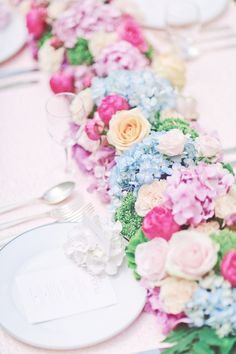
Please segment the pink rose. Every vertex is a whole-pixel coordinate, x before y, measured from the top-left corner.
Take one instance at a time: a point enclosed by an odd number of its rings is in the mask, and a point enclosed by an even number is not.
[[[100,117],[106,125],[109,125],[109,123],[113,115],[118,111],[124,110],[128,110],[130,107],[127,101],[127,100],[120,96],[113,94],[115,95],[110,95],[105,97],[100,104],[97,110],[98,112]]]
[[[231,285],[235,287],[236,285],[236,250],[232,250],[225,254],[221,263],[221,272],[224,278],[229,281]]]
[[[148,50],[148,46],[143,35],[142,30],[136,21],[131,16],[127,15],[123,17],[123,20],[118,28],[118,34],[122,40],[125,40],[130,43],[141,51],[143,52],[147,52]]]
[[[186,230],[175,233],[172,237],[169,243],[170,249],[167,257],[166,268],[167,272],[169,275],[189,280],[199,280],[205,275],[212,270],[215,265],[217,261],[217,254],[219,247],[207,234],[192,230]]]
[[[45,9],[41,7],[35,7],[30,10],[26,16],[26,25],[29,33],[33,35],[35,37],[33,38],[39,39],[40,37],[46,29],[47,24],[46,23],[46,15],[47,17],[46,9]]]
[[[52,75],[50,81],[50,86],[53,92],[57,94],[57,93],[66,92],[74,92],[74,78],[71,74],[67,74],[62,72],[59,72]]]
[[[157,282],[164,278],[166,274],[165,270],[165,266],[168,250],[168,242],[164,239],[160,238],[156,238],[152,240],[138,245],[135,252],[135,259],[137,266],[137,273],[147,281],[151,283],[152,286],[157,285]]]
[[[166,239],[167,241],[171,238],[172,234],[180,230],[180,226],[175,222],[172,214],[171,211],[162,206],[159,206],[154,208],[149,212],[147,213],[143,221],[142,228],[144,233],[147,238],[152,239],[156,237],[160,237]]]
[[[98,118],[96,117],[92,119],[90,119],[88,120],[85,126],[85,131],[88,136],[91,140],[99,140],[101,136],[102,130],[103,132],[104,125],[102,121]]]

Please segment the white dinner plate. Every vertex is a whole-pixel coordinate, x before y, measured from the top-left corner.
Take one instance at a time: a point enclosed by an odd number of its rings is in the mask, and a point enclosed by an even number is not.
[[[27,37],[27,32],[25,24],[23,17],[19,14],[15,13],[12,13],[12,17],[10,22],[5,29],[1,30],[0,31],[0,63],[1,63],[10,58],[14,55],[22,48],[26,41]]]
[[[4,329],[16,338],[26,343],[37,347],[58,350],[62,349],[66,350],[71,349],[75,349],[93,345],[106,340],[116,335],[128,327],[140,314],[145,304],[145,291],[133,277],[132,273],[125,263],[121,268],[117,276],[109,277],[117,299],[116,304],[107,307],[62,318],[42,323],[32,324],[27,321],[20,298],[16,284],[16,278],[20,275],[43,270],[58,266],[64,265],[66,260],[71,266],[71,261],[66,259],[58,259],[58,253],[68,236],[68,232],[74,227],[74,223],[55,223],[30,230],[19,236],[5,246],[0,252],[0,323]]]
[[[165,17],[166,9],[168,4],[168,0],[133,0],[138,4],[143,15],[144,16],[145,24],[156,27],[161,28],[165,28]],[[199,6],[201,13],[201,17],[203,24],[213,20],[223,12],[230,0],[188,0],[194,2]]]

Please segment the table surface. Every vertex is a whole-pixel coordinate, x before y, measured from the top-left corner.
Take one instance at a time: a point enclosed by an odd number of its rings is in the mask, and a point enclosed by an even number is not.
[[[39,195],[50,186],[69,178],[63,173],[64,161],[64,155],[61,147],[57,146],[48,136],[44,105],[46,100],[50,95],[46,76],[42,74],[35,74],[40,80],[39,84],[21,88],[10,89],[5,91],[0,91],[0,105],[1,109],[0,128],[0,204],[8,203]],[[203,55],[195,61],[188,63],[188,81],[185,90],[185,94],[197,98],[201,122],[204,128],[218,131],[224,147],[236,146],[235,132],[236,124],[236,102],[234,85],[236,81],[236,48],[225,51],[210,53]],[[130,354],[158,347],[162,337],[156,323],[156,319],[151,315],[143,313],[127,330],[104,343],[88,348],[72,351],[63,351],[64,354]],[[0,354],[48,354],[57,352],[37,349],[18,342],[0,329]],[[24,49],[14,58],[0,66],[0,69],[29,67],[33,63],[28,50]],[[77,172],[76,177],[79,193],[82,193],[86,200],[93,200],[100,212],[104,212],[105,208],[97,202],[95,196],[86,194],[86,177]],[[225,14],[216,21],[220,24],[227,24],[236,29],[235,19],[236,15],[236,6],[232,3]],[[16,235],[29,228],[48,222],[48,220],[43,220],[13,228],[0,234],[0,239],[9,235]],[[29,208],[14,214],[19,216],[32,213],[39,210],[39,206]],[[232,39],[230,43],[236,43],[236,39]],[[1,221],[7,220],[5,216]]]

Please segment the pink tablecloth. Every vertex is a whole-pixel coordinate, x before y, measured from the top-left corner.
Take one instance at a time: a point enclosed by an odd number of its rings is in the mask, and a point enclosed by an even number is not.
[[[39,74],[40,84],[0,92],[0,105],[1,109],[0,126],[0,199],[1,204],[39,195],[49,186],[58,183],[66,178],[63,172],[64,156],[61,148],[48,137],[44,105],[50,93],[47,84],[47,78]],[[195,61],[188,64],[188,81],[185,94],[195,96],[199,103],[199,111],[202,123],[206,129],[217,129],[225,147],[235,146],[236,110],[235,88],[236,78],[236,48],[226,51],[206,54]],[[160,331],[156,325],[154,317],[143,313],[127,330],[109,341],[93,347],[80,350],[62,352],[66,354],[129,354],[157,347],[161,339]],[[55,352],[32,348],[15,340],[2,330],[0,330],[0,354],[34,354],[39,353],[46,354]],[[31,64],[30,55],[27,50],[23,50],[19,55],[7,63],[0,68],[27,67]],[[235,20],[236,16],[236,9],[233,2],[229,9],[218,22],[231,25],[236,30]],[[95,196],[88,196],[85,191],[86,178],[77,173],[78,190],[83,192],[86,199],[95,200]],[[0,239],[9,235],[15,235],[32,226],[27,224],[0,234]],[[28,213],[36,211],[32,208],[23,212]],[[97,207],[102,211],[103,207],[96,201]],[[33,227],[39,225],[42,221],[32,223]],[[230,43],[236,43],[236,39],[232,39]],[[23,215],[21,210],[17,215]]]

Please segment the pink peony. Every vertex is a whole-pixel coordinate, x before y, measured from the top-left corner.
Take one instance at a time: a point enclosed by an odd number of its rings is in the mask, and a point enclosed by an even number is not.
[[[223,275],[224,279],[228,280],[232,286],[236,287],[236,250],[232,250],[227,253],[224,256],[220,266],[222,275]]]
[[[172,234],[180,230],[180,226],[175,222],[172,214],[171,211],[162,206],[159,206],[154,208],[149,212],[147,213],[143,221],[142,228],[144,233],[147,238],[152,239],[156,237],[160,237],[163,238],[168,241],[171,238]]]
[[[53,92],[57,94],[57,93],[66,92],[74,92],[74,79],[73,75],[61,72],[60,72],[52,75],[50,81],[50,86]]]
[[[134,46],[138,48],[141,52],[147,52],[148,50],[148,46],[143,35],[143,34],[142,30],[138,24],[135,20],[135,19],[128,15],[124,15],[121,23],[118,29],[118,34],[122,40],[124,40],[130,43]]]
[[[118,111],[123,110],[127,110],[130,108],[128,103],[127,100],[120,96],[113,94],[115,95],[110,95],[105,97],[100,104],[97,110],[99,114],[100,117],[106,125],[109,125],[109,123],[113,115]]]
[[[111,45],[103,50],[102,51],[97,61],[94,65],[95,70],[98,76],[106,76],[113,70],[136,70],[141,69],[148,65],[148,61],[142,53],[135,47],[126,41],[120,41]]]
[[[27,13],[26,18],[26,22],[27,28],[29,33],[33,35],[34,38],[39,39],[43,33],[46,29],[47,26],[46,21],[46,15],[47,17],[46,9],[41,7],[37,7],[33,8]]]
[[[85,131],[88,136],[91,140],[99,140],[101,136],[102,130],[103,132],[104,125],[102,121],[98,118],[96,117],[92,119],[90,119],[88,120],[85,126]]]

